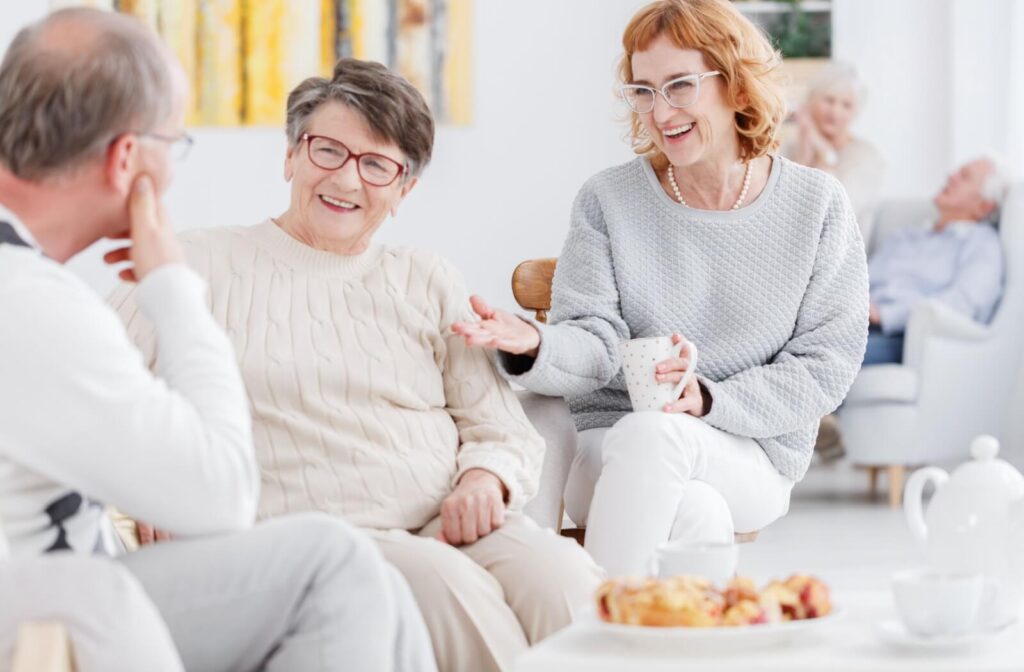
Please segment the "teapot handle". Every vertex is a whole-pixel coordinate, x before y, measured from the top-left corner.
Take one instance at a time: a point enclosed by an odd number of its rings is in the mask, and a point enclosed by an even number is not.
[[[907,483],[904,496],[904,512],[907,523],[913,536],[923,543],[927,538],[927,526],[924,519],[922,502],[924,486],[930,481],[934,482],[936,487],[940,487],[949,480],[949,473],[937,467],[928,467],[916,471],[910,478]]]

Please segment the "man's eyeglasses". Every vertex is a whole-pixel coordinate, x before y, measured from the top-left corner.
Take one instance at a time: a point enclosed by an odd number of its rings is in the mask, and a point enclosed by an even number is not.
[[[640,114],[650,113],[654,108],[656,99],[656,94],[660,94],[672,108],[684,108],[694,104],[698,101],[701,82],[704,78],[721,75],[721,71],[711,71],[704,73],[688,75],[669,81],[659,89],[637,84],[628,84],[620,87],[621,95],[631,109]]]
[[[381,187],[388,186],[407,171],[407,167],[391,158],[381,154],[373,153],[356,154],[341,142],[329,137],[304,133],[301,140],[306,142],[309,159],[316,166],[324,170],[332,171],[341,169],[351,159],[355,159],[358,174],[361,180],[368,184]]]
[[[186,133],[183,133],[177,136],[169,136],[157,133],[149,132],[144,133],[137,133],[138,136],[145,137],[164,142],[169,144],[172,158],[176,161],[181,161],[185,159],[189,153],[194,143],[194,138]]]

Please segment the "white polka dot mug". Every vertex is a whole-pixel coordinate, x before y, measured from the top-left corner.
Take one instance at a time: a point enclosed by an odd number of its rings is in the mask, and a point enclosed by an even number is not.
[[[619,345],[622,367],[632,405],[634,411],[644,411],[661,410],[666,404],[678,400],[686,386],[692,378],[696,366],[698,353],[696,347],[691,343],[684,341],[674,345],[670,336],[633,339]],[[667,359],[680,357],[684,347],[688,347],[689,366],[682,379],[676,384],[669,382],[657,382],[655,375],[655,368],[657,364]]]

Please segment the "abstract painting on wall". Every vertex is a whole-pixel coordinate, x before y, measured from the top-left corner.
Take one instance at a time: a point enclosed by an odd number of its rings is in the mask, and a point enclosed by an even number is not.
[[[133,14],[152,26],[177,54],[191,80],[193,97],[188,123],[194,126],[220,126],[283,125],[287,93],[304,78],[315,75],[329,76],[337,58],[348,56],[379,61],[400,72],[424,94],[440,123],[464,126],[472,122],[471,69],[472,33],[472,0],[51,0],[51,7],[94,6]]]

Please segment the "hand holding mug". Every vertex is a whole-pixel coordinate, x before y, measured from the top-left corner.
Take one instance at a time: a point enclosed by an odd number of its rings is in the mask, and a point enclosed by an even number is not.
[[[702,403],[695,403],[694,398],[701,400],[701,389],[694,376],[694,369],[697,359],[697,348],[678,333],[670,337],[655,337],[634,339],[620,344],[623,371],[633,410],[637,412],[646,411],[688,412],[699,417],[706,412]]]
[[[672,343],[676,346],[682,345],[679,356],[670,358],[658,363],[655,369],[655,377],[658,382],[678,383],[683,382],[682,389],[677,400],[664,404],[663,411],[670,413],[687,413],[697,417],[702,417],[707,411],[699,382],[693,371],[696,364],[696,348],[681,335],[677,333],[672,335]]]

